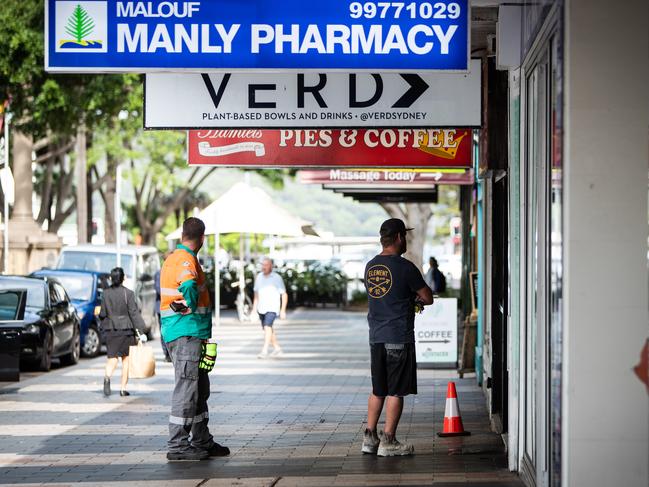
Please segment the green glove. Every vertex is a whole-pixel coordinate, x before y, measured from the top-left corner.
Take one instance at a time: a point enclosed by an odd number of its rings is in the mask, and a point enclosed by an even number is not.
[[[199,368],[207,372],[211,372],[214,366],[217,355],[217,342],[203,342],[202,345],[201,358],[199,364]]]

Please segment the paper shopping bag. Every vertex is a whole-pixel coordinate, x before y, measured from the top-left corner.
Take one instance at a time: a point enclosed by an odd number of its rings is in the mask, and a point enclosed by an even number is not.
[[[152,347],[144,346],[140,341],[137,345],[129,347],[129,378],[147,378],[155,375],[155,361]]]

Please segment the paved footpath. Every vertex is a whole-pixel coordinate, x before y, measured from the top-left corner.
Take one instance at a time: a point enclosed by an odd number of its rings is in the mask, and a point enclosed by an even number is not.
[[[279,359],[256,359],[263,339],[258,324],[240,324],[229,318],[214,333],[219,342],[219,359],[211,376],[210,427],[217,441],[232,448],[232,456],[200,462],[166,463],[166,429],[174,370],[162,360],[159,347],[156,377],[130,382],[131,397],[101,396],[104,356],[44,374],[26,374],[27,379],[17,383],[0,385],[0,484],[45,485],[120,485],[191,487],[240,486],[371,486],[426,485],[457,487],[462,485],[499,486],[522,486],[517,476],[507,471],[502,439],[489,431],[483,396],[472,378],[456,379],[465,428],[473,433],[468,437],[441,440],[435,434],[442,425],[447,378],[453,376],[450,372],[419,371],[419,396],[407,399],[398,437],[415,444],[415,457],[383,458],[359,454],[370,382],[366,321],[362,313],[297,310],[277,330],[286,354]]]

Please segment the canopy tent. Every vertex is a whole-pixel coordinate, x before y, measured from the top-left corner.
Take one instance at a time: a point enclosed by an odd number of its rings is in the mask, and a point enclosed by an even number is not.
[[[219,297],[220,270],[218,265],[219,235],[229,233],[274,235],[275,236],[298,236],[311,235],[318,236],[311,223],[295,216],[275,204],[270,196],[260,188],[251,186],[243,181],[234,185],[218,199],[201,211],[197,215],[206,225],[206,235],[215,235],[215,294],[214,298],[216,323],[219,324],[220,295]],[[239,283],[241,306],[245,304],[245,285],[243,271],[243,255],[240,256]],[[182,228],[179,228],[165,237],[168,241],[181,239]],[[240,254],[243,249],[240,243]]]

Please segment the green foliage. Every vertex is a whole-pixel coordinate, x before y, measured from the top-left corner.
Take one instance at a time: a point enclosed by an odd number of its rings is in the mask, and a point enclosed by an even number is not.
[[[78,42],[80,42],[92,32],[94,28],[94,22],[85,9],[82,8],[81,5],[77,5],[72,15],[68,20],[65,30],[69,34]]]
[[[459,196],[457,187],[448,185],[438,185],[439,194],[438,203],[434,207],[434,215],[439,223],[435,227],[433,239],[434,243],[442,243],[451,236],[450,222],[452,217],[460,216],[459,201]]]
[[[284,188],[285,176],[293,177],[297,171],[289,169],[261,169],[254,171],[267,183],[275,190],[280,190]]]
[[[44,72],[44,25],[43,4],[42,0],[4,0],[0,9],[0,100],[11,98],[11,110],[16,116],[14,122],[22,130],[36,139],[52,133],[65,135],[74,134],[79,123],[83,121],[90,129],[116,114],[130,87],[129,75],[89,75],[53,74]],[[89,25],[81,14],[81,34],[87,31]]]
[[[239,243],[241,238],[245,238],[242,234],[236,233],[231,233],[229,234],[224,234],[220,235],[220,246],[224,249],[231,255],[238,256],[239,252]],[[266,236],[255,234],[250,234],[250,249],[252,254],[263,255],[268,249],[262,245],[263,240]]]
[[[352,294],[351,299],[349,304],[358,306],[363,305],[368,303],[368,297],[367,292],[359,290],[355,290]]]
[[[289,301],[295,305],[313,306],[317,304],[326,303],[342,304],[345,300],[347,277],[341,270],[334,266],[320,262],[315,261],[309,262],[289,263],[275,270],[284,280],[289,296]]]
[[[341,270],[334,266],[316,261],[310,262],[290,262],[282,266],[277,266],[274,270],[283,278],[289,297],[289,306],[315,306],[319,304],[344,304],[348,277]],[[233,267],[220,270],[222,304],[233,306],[238,292],[238,278],[237,269]],[[245,268],[246,291],[252,298],[254,281],[258,269],[254,264],[248,264]],[[213,290],[213,274],[207,274],[208,284]]]

